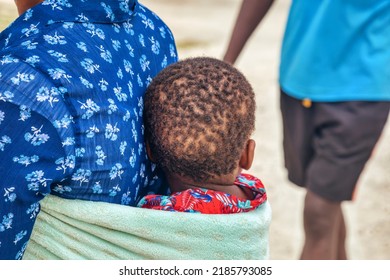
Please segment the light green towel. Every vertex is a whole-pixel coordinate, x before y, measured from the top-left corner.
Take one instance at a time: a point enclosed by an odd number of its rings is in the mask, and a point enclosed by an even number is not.
[[[271,217],[271,211],[268,201],[254,211],[236,214],[224,214],[210,215],[204,214],[171,212],[138,208],[100,202],[61,199],[55,196],[48,196],[41,202],[41,211],[38,217],[29,243],[23,259],[96,259],[100,260],[111,259],[181,260],[202,259],[206,260],[239,259],[243,260],[256,259],[267,259],[269,255],[269,241],[268,236]]]

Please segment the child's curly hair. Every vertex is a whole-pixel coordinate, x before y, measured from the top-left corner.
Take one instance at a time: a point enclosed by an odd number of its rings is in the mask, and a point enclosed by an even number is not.
[[[206,57],[199,57],[186,59],[170,65],[159,73],[152,81],[147,90],[145,100],[145,124],[146,132],[152,153],[158,165],[172,173],[190,178],[198,182],[203,182],[213,177],[231,173],[237,166],[238,161],[247,142],[254,129],[255,119],[255,96],[251,86],[242,73],[229,64],[217,59]]]

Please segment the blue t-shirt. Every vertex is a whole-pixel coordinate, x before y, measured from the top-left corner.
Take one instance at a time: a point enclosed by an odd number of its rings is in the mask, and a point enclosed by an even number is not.
[[[89,200],[128,205],[136,205],[138,198],[160,187],[160,178],[156,168],[147,158],[144,143],[143,110],[143,97],[146,87],[160,70],[177,60],[177,52],[172,34],[162,20],[136,0],[47,0],[22,14],[0,36],[0,259],[18,259],[22,257],[40,207],[38,202],[49,193],[65,198]]]
[[[308,0],[293,0],[286,28],[282,47],[280,71],[280,86],[288,94],[299,99],[309,98],[314,101],[322,101],[327,102],[356,100],[369,101],[390,101],[390,0],[345,0],[341,1],[327,0],[318,1]]]

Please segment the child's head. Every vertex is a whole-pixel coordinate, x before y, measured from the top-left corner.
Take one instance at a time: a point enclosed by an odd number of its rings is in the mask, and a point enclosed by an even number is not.
[[[231,65],[217,59],[205,57],[199,57],[182,60],[165,68],[154,78],[147,90],[145,100],[145,122],[147,139],[153,160],[167,172],[199,182],[204,182],[211,179],[239,172],[241,168],[248,169],[252,163],[254,148],[254,141],[249,139],[254,129],[255,119],[255,96],[251,86],[242,73]],[[250,145],[250,155],[246,154]]]

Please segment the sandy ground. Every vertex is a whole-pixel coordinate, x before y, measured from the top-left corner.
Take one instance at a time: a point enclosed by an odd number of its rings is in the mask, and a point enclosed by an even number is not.
[[[278,79],[279,51],[290,0],[278,0],[274,5],[246,46],[236,65],[248,78],[257,94],[257,120],[254,138],[257,143],[255,162],[250,172],[262,179],[266,186],[273,211],[273,218],[270,231],[271,260],[286,260],[299,258],[303,240],[302,221],[302,205],[305,192],[287,181],[283,163],[281,123],[279,108]],[[348,245],[349,258],[357,260],[382,259],[390,260],[390,206],[388,202],[390,197],[390,121],[387,126],[373,155],[366,167],[359,182],[358,190],[355,201],[345,203],[344,207],[348,232]],[[205,55],[222,58],[241,2],[237,0],[140,0],[147,6],[156,12],[170,27],[176,39],[180,58]],[[8,12],[11,0],[0,0],[0,21]]]

